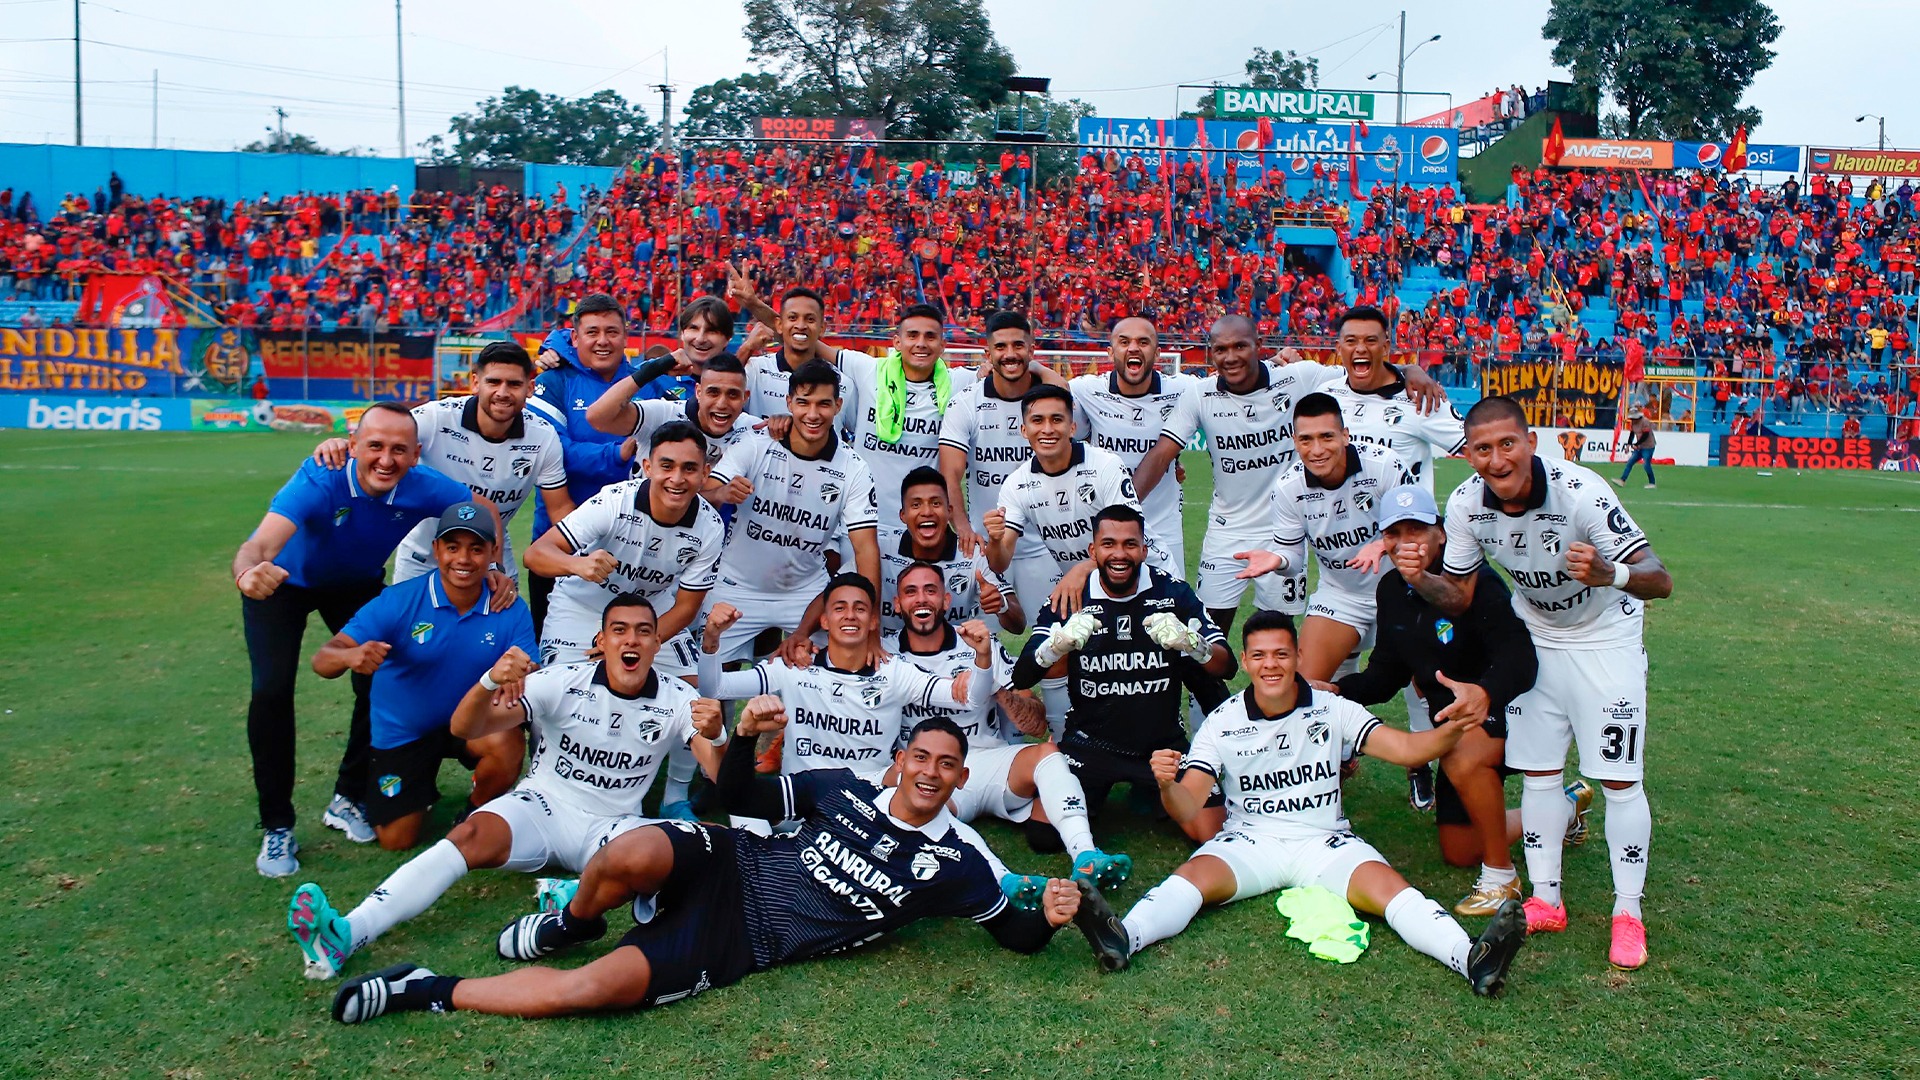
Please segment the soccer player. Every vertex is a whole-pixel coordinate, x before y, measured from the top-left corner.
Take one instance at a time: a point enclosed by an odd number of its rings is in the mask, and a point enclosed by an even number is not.
[[[1443,573],[1429,572],[1430,552],[1420,543],[1396,550],[1395,562],[1406,582],[1450,617],[1469,610],[1486,559],[1505,567],[1515,587],[1514,608],[1531,632],[1539,664],[1535,686],[1510,704],[1505,762],[1526,774],[1521,802],[1524,854],[1534,893],[1525,903],[1529,932],[1561,932],[1568,923],[1561,892],[1562,838],[1572,810],[1563,794],[1563,770],[1569,742],[1578,745],[1581,774],[1602,782],[1615,897],[1609,958],[1617,968],[1636,969],[1647,961],[1646,931],[1641,912],[1652,826],[1643,782],[1647,732],[1646,656],[1642,639],[1646,601],[1671,596],[1673,580],[1647,538],[1600,476],[1575,463],[1542,459],[1522,408],[1509,397],[1483,398],[1466,415],[1466,457],[1475,471],[1448,499]]]
[[[1182,396],[1197,380],[1191,375],[1160,372],[1157,330],[1151,319],[1130,316],[1115,323],[1109,338],[1110,373],[1077,376],[1069,383],[1074,402],[1076,430],[1091,444],[1119,456],[1130,471],[1136,470],[1157,443],[1162,430]],[[1164,569],[1175,576],[1186,578],[1182,486],[1178,482],[1158,484],[1140,500],[1149,536],[1165,550]]]
[[[963,549],[973,551],[980,545],[984,515],[995,506],[1004,480],[1031,456],[1031,446],[1023,431],[1023,397],[1042,383],[1033,361],[1033,335],[1026,317],[1018,312],[997,311],[986,321],[988,376],[957,394],[941,421],[939,471],[946,480],[950,505],[966,509],[954,523]],[[1042,559],[1046,555],[1036,538],[1027,537],[1015,559]]]
[[[895,759],[902,782],[885,790],[845,770],[823,770],[782,777],[755,778],[753,741],[764,730],[777,730],[786,718],[780,700],[769,696],[750,701],[728,743],[717,785],[730,810],[741,815],[803,819],[795,838],[768,838],[715,826],[673,821],[629,831],[595,853],[577,892],[562,911],[526,915],[503,930],[498,948],[511,959],[535,959],[606,935],[605,913],[638,896],[657,896],[658,915],[628,932],[613,951],[578,969],[529,968],[494,977],[462,979],[404,963],[345,982],[335,998],[331,1015],[341,1023],[360,1023],[393,1011],[471,1011],[533,1018],[666,1004],[734,983],[750,973],[852,947],[928,917],[971,917],[1007,949],[1035,953],[1080,912],[1080,891],[1071,880],[1048,880],[1040,913],[1014,909],[1000,891],[1005,867],[971,828],[953,819],[947,804],[965,777],[966,741],[952,721],[937,717],[921,721]]]
[[[782,439],[758,432],[731,450],[711,472],[708,486],[717,502],[739,504],[708,607],[724,602],[744,613],[720,641],[720,658],[727,662],[746,658],[755,637],[766,628],[793,631],[829,579],[824,552],[841,531],[850,541],[857,570],[879,590],[880,565],[874,480],[864,461],[840,440],[833,427],[841,406],[839,373],[823,361],[808,361],[790,375],[787,407],[794,420]]]
[[[762,323],[776,329],[780,346],[774,353],[752,356],[746,363],[748,398],[747,411],[766,420],[789,415],[788,400],[791,394],[791,376],[810,360],[820,359],[840,374],[845,374],[844,361],[859,352],[825,346],[820,339],[824,329],[824,300],[816,291],[803,287],[790,288],[781,297],[778,312],[753,295],[750,284],[730,267],[730,292]],[[844,383],[841,387],[844,401],[838,426],[850,431],[853,417],[860,412],[859,386]]]
[[[970,746],[967,782],[955,793],[952,809],[961,822],[971,822],[985,813],[1023,826],[1033,851],[1073,853],[1074,878],[1092,880],[1102,888],[1114,888],[1131,874],[1130,857],[1106,854],[1093,845],[1084,790],[1054,743],[1026,744],[1022,735],[1045,735],[1044,709],[1029,693],[1001,688],[987,703],[955,717]],[[931,674],[953,677],[973,666],[974,656],[945,617],[951,598],[938,567],[917,562],[902,570],[897,586],[905,621],[903,631],[886,639],[887,651]],[[1003,883],[1016,905],[1034,906],[1046,882],[1032,875],[1013,875]],[[992,674],[995,687],[1006,685],[1013,663],[995,641]],[[910,725],[932,713],[920,706],[908,705],[904,721]]]
[[[509,792],[484,804],[440,841],[398,869],[346,916],[337,914],[317,884],[300,885],[289,904],[288,926],[303,954],[309,978],[336,977],[347,958],[401,922],[417,917],[470,870],[497,868],[530,873],[551,862],[579,874],[596,850],[625,832],[647,823],[640,806],[666,751],[682,745],[703,756],[710,773],[717,772],[719,755],[709,740],[721,738],[722,720],[717,701],[702,699],[686,682],[654,673],[650,661],[661,645],[653,608],[643,596],[622,593],[607,604],[597,639],[605,660],[534,669],[531,658],[513,646],[465,692],[450,720],[454,736],[472,741],[497,737],[531,724],[535,749],[525,777]]]
[[[1078,611],[1065,618],[1050,606],[1041,612],[1014,668],[1012,686],[1025,690],[1047,676],[1065,678],[1070,704],[1058,744],[1087,792],[1090,808],[1101,807],[1116,782],[1129,782],[1137,795],[1155,787],[1149,759],[1162,748],[1185,749],[1188,741],[1180,720],[1181,663],[1193,665],[1212,680],[1225,680],[1236,671],[1233,655],[1187,584],[1143,566],[1146,553],[1144,521],[1137,508],[1114,504],[1095,514],[1089,552],[1098,570],[1082,589]],[[1215,700],[1226,696],[1223,684]]]
[[[1353,445],[1343,420],[1341,404],[1328,394],[1316,391],[1301,398],[1293,410],[1293,435],[1297,457],[1281,473],[1273,491],[1274,548],[1233,553],[1248,564],[1245,575],[1304,573],[1309,548],[1320,565],[1320,575],[1299,634],[1298,669],[1308,680],[1329,680],[1372,640],[1375,621],[1375,584],[1387,566],[1375,521],[1376,500],[1389,489],[1415,482],[1408,464],[1383,447]]]
[[[421,436],[419,460],[442,474],[466,484],[475,496],[489,500],[497,509],[502,528],[498,569],[505,577],[499,583],[501,590],[517,592],[517,568],[507,525],[537,486],[542,506],[553,521],[573,511],[560,437],[543,418],[526,410],[533,383],[533,362],[519,345],[498,340],[482,348],[471,367],[472,394],[427,402],[412,409]],[[435,523],[423,520],[402,542],[394,563],[394,581],[403,581],[431,571],[437,566],[433,545]],[[349,440],[335,438],[321,443],[314,458],[330,468],[345,468]]]
[[[1182,823],[1197,821],[1215,785],[1226,793],[1226,826],[1165,881],[1141,897],[1114,933],[1095,945],[1102,966],[1111,972],[1125,968],[1139,950],[1181,932],[1204,906],[1219,905],[1289,887],[1317,885],[1343,897],[1358,910],[1381,916],[1406,943],[1466,978],[1475,994],[1493,997],[1503,989],[1512,960],[1525,940],[1526,924],[1519,902],[1507,900],[1478,938],[1471,938],[1439,905],[1408,883],[1371,845],[1353,834],[1342,807],[1340,774],[1343,761],[1360,752],[1402,764],[1439,757],[1487,717],[1463,707],[1432,732],[1410,733],[1388,728],[1357,704],[1315,692],[1297,674],[1292,618],[1280,612],[1262,611],[1252,614],[1244,631],[1242,658],[1252,685],[1208,716],[1185,755],[1170,749],[1153,754],[1153,772],[1169,814]],[[1094,901],[1089,914],[1098,921],[1104,901]]]
[[[1387,316],[1377,308],[1363,305],[1347,309],[1337,321],[1335,352],[1346,370],[1346,377],[1323,388],[1341,405],[1346,428],[1355,444],[1384,446],[1408,465],[1417,482],[1431,493],[1433,488],[1433,459],[1459,453],[1465,440],[1462,417],[1443,396],[1432,411],[1423,410],[1410,393],[1408,379],[1387,360],[1391,343]]]
[[[883,530],[891,537],[900,507],[894,503],[904,477],[917,466],[938,466],[943,419],[956,400],[963,400],[978,378],[973,368],[951,367],[945,362],[945,318],[937,307],[916,303],[901,310],[895,332],[894,348],[883,358],[844,350],[838,360],[858,407],[847,422],[855,449],[872,472]]]
[[[435,781],[442,759],[455,757],[474,772],[471,799],[462,816],[512,787],[525,751],[524,735],[517,729],[468,740],[451,734],[450,720],[464,690],[513,646],[530,654],[538,648],[527,606],[517,599],[503,609],[491,610],[486,567],[497,549],[494,518],[476,501],[452,506],[439,517],[434,543],[438,572],[394,584],[366,604],[312,658],[313,671],[329,680],[350,671],[371,677],[369,783],[365,796],[366,815],[382,847],[396,852],[416,846],[427,812],[440,796]]]
[[[568,481],[568,498],[578,506],[609,484],[629,478],[635,447],[622,437],[596,431],[586,417],[586,410],[619,380],[630,377],[634,369],[626,357],[627,331],[624,309],[610,295],[596,292],[580,299],[574,308],[570,327],[551,332],[541,346],[542,361],[557,360],[559,365],[538,376],[528,406],[551,425],[561,438]],[[543,623],[553,579],[530,573],[527,594],[537,630]],[[537,540],[554,522],[543,504],[536,506],[532,534]]]
[[[1512,609],[1509,591],[1492,567],[1481,566],[1471,609],[1454,619],[1440,613],[1391,568],[1376,582],[1376,640],[1365,669],[1339,678],[1336,692],[1361,705],[1384,703],[1413,681],[1443,719],[1461,710],[1488,717],[1483,727],[1469,729],[1439,760],[1441,771],[1435,802],[1439,847],[1448,865],[1481,867],[1473,890],[1453,908],[1459,916],[1490,916],[1507,900],[1520,901],[1523,894],[1510,856],[1510,819],[1503,788],[1508,704],[1532,685],[1537,667],[1530,633]],[[1430,560],[1438,560],[1446,539],[1436,502],[1424,488],[1411,483],[1384,492],[1377,500],[1376,521],[1390,552],[1404,545],[1426,544]]]
[[[415,525],[473,497],[466,486],[418,464],[419,438],[416,421],[402,404],[378,401],[367,408],[350,441],[351,466],[337,471],[307,460],[275,496],[261,522],[237,551],[231,568],[242,599],[243,626],[252,676],[247,727],[263,837],[255,868],[265,877],[286,877],[299,871],[294,831],[294,688],[308,616],[317,611],[330,630],[339,630],[382,589],[385,562]],[[355,703],[334,793],[322,821],[358,844],[375,839],[361,803],[366,793],[370,678],[357,672],[353,679]]]
[[[1134,486],[1144,499],[1150,497],[1195,432],[1204,431],[1214,474],[1214,486],[1195,590],[1218,627],[1230,629],[1248,583],[1232,553],[1261,545],[1270,537],[1270,495],[1279,473],[1293,458],[1291,414],[1296,399],[1342,377],[1341,369],[1301,360],[1283,365],[1258,359],[1256,329],[1247,317],[1229,314],[1216,321],[1209,332],[1208,351],[1216,376],[1198,381],[1173,410],[1156,444],[1134,471]],[[1304,610],[1306,579],[1297,573],[1284,579],[1262,578],[1254,583],[1256,606],[1298,613]],[[1405,374],[1418,393],[1445,395],[1417,366]]]
[[[587,411],[587,420],[602,432],[630,435],[641,449],[650,446],[652,433],[665,424],[681,421],[695,425],[705,438],[709,468],[757,427],[760,419],[743,410],[747,398],[745,368],[735,357],[721,353],[704,362],[695,386],[684,400],[640,400],[634,379],[624,380],[609,388]]]
[[[948,714],[976,711],[991,704],[994,696],[993,659],[996,644],[982,622],[972,621],[956,629],[974,655],[971,667],[952,677],[936,676],[890,655],[874,665],[868,662],[868,644],[877,638],[878,592],[861,574],[837,574],[823,590],[822,621],[828,639],[822,663],[796,668],[775,656],[746,671],[722,672],[717,651],[727,629],[742,615],[728,603],[716,604],[709,613],[702,642],[700,682],[705,694],[721,700],[742,700],[763,694],[779,695],[793,720],[781,760],[783,775],[817,769],[850,769],[877,782],[905,731],[904,708],[913,704]]]

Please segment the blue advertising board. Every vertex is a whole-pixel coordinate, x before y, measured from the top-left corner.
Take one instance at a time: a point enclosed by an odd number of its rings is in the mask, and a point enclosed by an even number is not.
[[[1719,171],[1723,166],[1727,143],[1675,141],[1673,145],[1673,166],[1677,169]],[[1772,144],[1759,144],[1749,143],[1747,171],[1799,172],[1801,167],[1801,147]]]
[[[1271,141],[1263,148],[1254,122],[1214,120],[1201,125],[1196,121],[1098,117],[1089,117],[1078,120],[1077,140],[1095,154],[1110,147],[1124,158],[1137,155],[1149,169],[1158,169],[1162,150],[1172,152],[1175,165],[1211,156],[1210,167],[1222,167],[1221,150],[1229,151],[1239,171],[1259,172],[1264,148],[1266,168],[1297,178],[1310,177],[1315,160],[1346,169],[1352,153],[1361,185],[1394,181],[1417,184],[1443,184],[1457,181],[1459,160],[1458,133],[1449,128],[1372,125],[1361,135],[1356,124],[1273,123]],[[1212,150],[1210,154],[1196,152],[1196,148]]]

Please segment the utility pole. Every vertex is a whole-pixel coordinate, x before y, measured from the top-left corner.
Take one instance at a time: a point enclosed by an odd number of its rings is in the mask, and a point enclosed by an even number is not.
[[[80,29],[80,0],[74,0],[73,10],[74,80],[74,112],[75,116],[74,137],[74,146],[83,146],[81,42]]]
[[[1399,12],[1399,33],[1396,76],[1396,125],[1404,124],[1404,69],[1406,57],[1406,13],[1404,9]]]
[[[286,152],[287,142],[284,126],[284,121],[288,114],[284,108],[275,105],[274,110],[276,114],[279,126],[275,145],[277,152]]]
[[[158,149],[158,71],[154,68],[152,76],[152,87],[151,148]]]
[[[673,149],[672,120],[672,101],[669,62],[666,50],[662,49],[663,66],[662,77],[663,81],[655,87],[662,95],[662,128],[660,145],[662,152],[670,154]]]
[[[401,157],[410,157],[406,132],[406,111],[404,91],[404,62],[402,14],[403,0],[395,0],[396,20],[396,76],[399,153]]]

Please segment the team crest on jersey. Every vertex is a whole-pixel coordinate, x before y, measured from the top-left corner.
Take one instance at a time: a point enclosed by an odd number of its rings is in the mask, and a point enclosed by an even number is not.
[[[869,679],[860,685],[857,695],[862,705],[869,709],[876,709],[880,707],[883,696],[882,689],[878,681]]]
[[[1373,493],[1366,491],[1356,491],[1353,495],[1355,511],[1363,513],[1369,513],[1374,509],[1375,499]]]
[[[426,644],[431,637],[435,627],[434,623],[424,621],[414,624],[410,632],[410,637],[419,644]]]
[[[658,740],[662,730],[661,722],[657,718],[645,717],[636,725],[635,732],[636,737],[652,742]]]
[[[896,838],[889,834],[881,834],[872,847],[872,852],[875,858],[882,861],[886,861],[897,848],[898,842]]]
[[[698,555],[698,546],[690,543],[681,547],[676,554],[676,561],[683,566],[691,562]]]
[[[337,527],[343,526],[348,518],[350,511],[350,507],[339,507],[334,514],[334,525]]]
[[[947,578],[946,585],[949,592],[957,595],[964,593],[971,583],[970,579],[965,573],[957,573]]]
[[[1435,634],[1438,641],[1443,644],[1448,644],[1453,640],[1455,633],[1455,626],[1450,620],[1442,619],[1435,623]]]
[[[841,493],[841,488],[839,484],[831,482],[821,484],[820,495],[823,502],[830,503],[838,501]]]
[[[1327,743],[1330,735],[1329,725],[1324,721],[1315,721],[1308,726],[1307,735],[1310,742],[1316,745],[1323,745]]]
[[[1541,548],[1549,554],[1558,554],[1562,549],[1562,536],[1555,530],[1549,529],[1541,532],[1538,538]]]
[[[923,850],[915,854],[910,864],[911,872],[916,879],[922,881],[930,880],[938,873],[939,867],[937,859],[931,852]]]
[[[531,474],[533,462],[530,458],[521,457],[513,459],[510,463],[510,470],[515,477],[522,479],[528,478]]]
[[[1077,497],[1082,504],[1090,507],[1095,505],[1097,498],[1096,488],[1090,483],[1081,483],[1077,489]]]
[[[396,798],[402,789],[402,778],[396,775],[389,774],[379,778],[377,782],[379,790],[384,798]]]

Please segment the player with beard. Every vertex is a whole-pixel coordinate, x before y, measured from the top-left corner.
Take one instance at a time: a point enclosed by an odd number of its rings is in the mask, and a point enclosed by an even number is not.
[[[966,735],[970,749],[967,782],[955,795],[953,812],[966,823],[986,813],[1024,826],[1030,846],[1038,852],[1073,852],[1074,878],[1091,880],[1104,889],[1118,886],[1131,874],[1131,858],[1107,854],[1093,846],[1085,794],[1065,757],[1051,741],[1027,745],[1021,737],[1045,735],[1044,709],[1029,693],[1003,688],[981,707],[953,717]],[[946,614],[951,598],[939,567],[916,562],[903,570],[895,587],[904,621],[902,632],[886,640],[888,651],[931,674],[953,676],[973,666],[973,650],[960,640]],[[1014,875],[1003,883],[1016,906],[1036,906],[1045,880],[1028,875]],[[1006,684],[1013,664],[995,642],[992,675],[995,686]],[[905,721],[915,723],[925,710],[909,705]]]
[[[1145,522],[1136,508],[1115,504],[1094,514],[1089,554],[1099,570],[1083,588],[1075,615],[1063,617],[1050,606],[1042,611],[1014,669],[1012,686],[1024,689],[1049,676],[1066,679],[1070,703],[1059,745],[1085,788],[1093,809],[1102,805],[1116,782],[1131,783],[1136,795],[1155,789],[1150,761],[1156,750],[1187,747],[1187,736],[1181,724],[1179,660],[1184,659],[1215,680],[1225,680],[1235,672],[1234,657],[1187,584],[1142,565],[1146,557]]]
[[[755,779],[752,744],[759,734],[785,725],[785,706],[770,695],[750,702],[729,740],[717,785],[731,812],[802,820],[793,838],[763,838],[731,829],[677,822],[631,830],[597,852],[566,909],[524,916],[503,930],[498,947],[508,958],[533,959],[605,936],[605,913],[642,896],[655,897],[659,914],[629,932],[612,952],[578,969],[530,968],[488,978],[461,979],[404,963],[345,983],[335,998],[331,1015],[341,1023],[361,1023],[392,1011],[470,1011],[532,1018],[662,1005],[727,985],[757,971],[850,948],[929,917],[971,917],[1007,949],[1037,953],[1067,921],[1079,922],[1081,890],[1068,880],[1047,881],[1040,914],[1013,908],[999,890],[1006,868],[971,828],[953,819],[948,802],[966,778],[966,739],[949,719],[923,720],[894,759],[903,782],[884,790],[843,769]]]
[[[1156,446],[1161,432],[1181,398],[1197,381],[1192,375],[1160,372],[1157,330],[1151,319],[1131,316],[1114,323],[1109,339],[1110,373],[1081,375],[1070,381],[1076,431],[1091,444],[1116,454],[1130,470],[1137,470],[1148,453]],[[1149,537],[1166,551],[1165,569],[1176,576],[1186,577],[1182,479],[1177,473],[1175,483],[1160,484],[1140,499]]]

